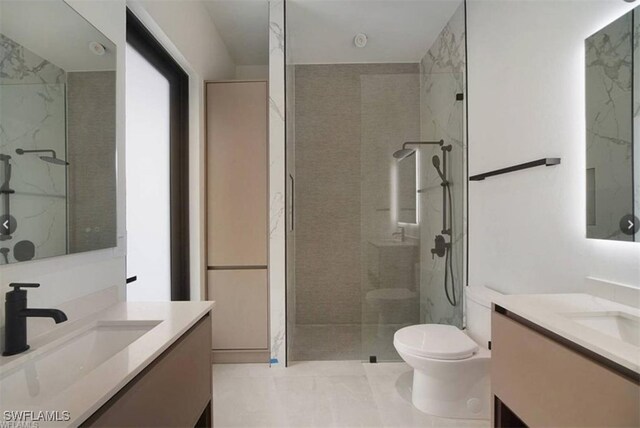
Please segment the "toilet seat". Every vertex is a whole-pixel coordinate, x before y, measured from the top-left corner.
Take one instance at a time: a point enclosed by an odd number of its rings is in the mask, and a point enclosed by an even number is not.
[[[405,327],[397,331],[394,336],[394,345],[399,352],[404,352],[416,356],[427,358],[443,360],[460,360],[468,358],[478,351],[479,347],[473,340],[457,327],[449,325],[433,324],[423,324]]]

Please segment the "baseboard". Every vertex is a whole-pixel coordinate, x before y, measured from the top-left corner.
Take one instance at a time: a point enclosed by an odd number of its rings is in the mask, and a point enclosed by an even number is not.
[[[268,350],[212,350],[212,359],[213,363],[223,364],[228,363],[269,363],[270,355]]]

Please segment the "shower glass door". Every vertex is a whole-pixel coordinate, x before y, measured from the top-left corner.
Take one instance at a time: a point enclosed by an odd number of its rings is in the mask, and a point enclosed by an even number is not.
[[[361,292],[362,312],[361,333],[362,359],[366,361],[400,361],[393,345],[393,336],[398,329],[410,325],[428,323],[452,324],[462,328],[462,292],[465,236],[463,221],[466,174],[464,165],[466,150],[463,143],[463,101],[459,95],[463,93],[463,74],[449,71],[430,73],[424,60],[413,74],[374,74],[361,76],[361,246]],[[408,144],[402,154],[396,152],[407,142],[436,142],[444,140],[443,146],[436,144]],[[445,246],[433,255],[437,237]],[[447,180],[449,188],[445,186],[436,165]],[[398,160],[394,155],[407,156]]]
[[[326,360],[401,361],[393,346],[393,334],[404,326],[425,323],[443,323],[463,327],[461,286],[464,282],[466,162],[464,131],[465,14],[463,1],[435,2],[403,0],[383,2],[349,0],[338,2],[290,0],[286,9],[286,53],[287,283],[287,344],[289,361]],[[370,30],[370,44],[362,48],[352,47],[348,36]],[[410,145],[400,154],[404,142],[441,141],[448,149],[445,156],[440,145]],[[393,28],[397,39],[376,36],[376,28]],[[420,37],[409,36],[406,30],[411,28],[421,33]],[[370,23],[384,16],[384,25]],[[326,33],[337,34],[334,40],[326,40]],[[426,26],[425,17],[435,18]],[[402,34],[407,38],[397,43]]]

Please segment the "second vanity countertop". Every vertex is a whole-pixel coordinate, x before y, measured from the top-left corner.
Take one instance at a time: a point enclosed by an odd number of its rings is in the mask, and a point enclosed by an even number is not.
[[[30,341],[31,349],[23,354],[0,358],[0,417],[7,411],[49,411],[68,412],[69,419],[55,422],[42,421],[40,426],[77,426],[94,413],[123,387],[166,350],[213,308],[214,302],[121,302],[89,317],[74,322],[52,333]],[[95,326],[108,326],[126,322],[149,328],[142,335],[69,385],[59,378],[55,381],[64,386],[52,394],[50,387],[47,393],[47,384],[54,381],[47,378],[52,371],[40,365],[44,354],[49,355],[59,351],[68,340]],[[15,388],[15,382],[9,381],[10,376],[20,381],[24,379],[26,387]],[[101,343],[93,343],[93,347],[99,348]],[[40,374],[38,367],[43,367]],[[19,372],[19,377],[12,376]]]
[[[640,373],[640,347],[624,341],[620,339],[577,322],[574,318],[583,315],[609,315],[622,314],[632,320],[640,320],[640,309],[600,298],[586,294],[525,294],[521,295],[506,295],[497,297],[493,302],[498,306],[572,342],[617,364],[636,373]],[[634,331],[630,333],[640,335],[640,331]]]

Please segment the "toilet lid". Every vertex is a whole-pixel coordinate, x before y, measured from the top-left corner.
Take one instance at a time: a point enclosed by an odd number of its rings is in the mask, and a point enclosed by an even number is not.
[[[394,336],[394,345],[399,352],[404,352],[413,355],[436,359],[451,360],[457,360],[471,357],[479,348],[477,344],[461,330],[454,326],[449,325],[431,324],[423,324],[405,327],[397,331]]]

